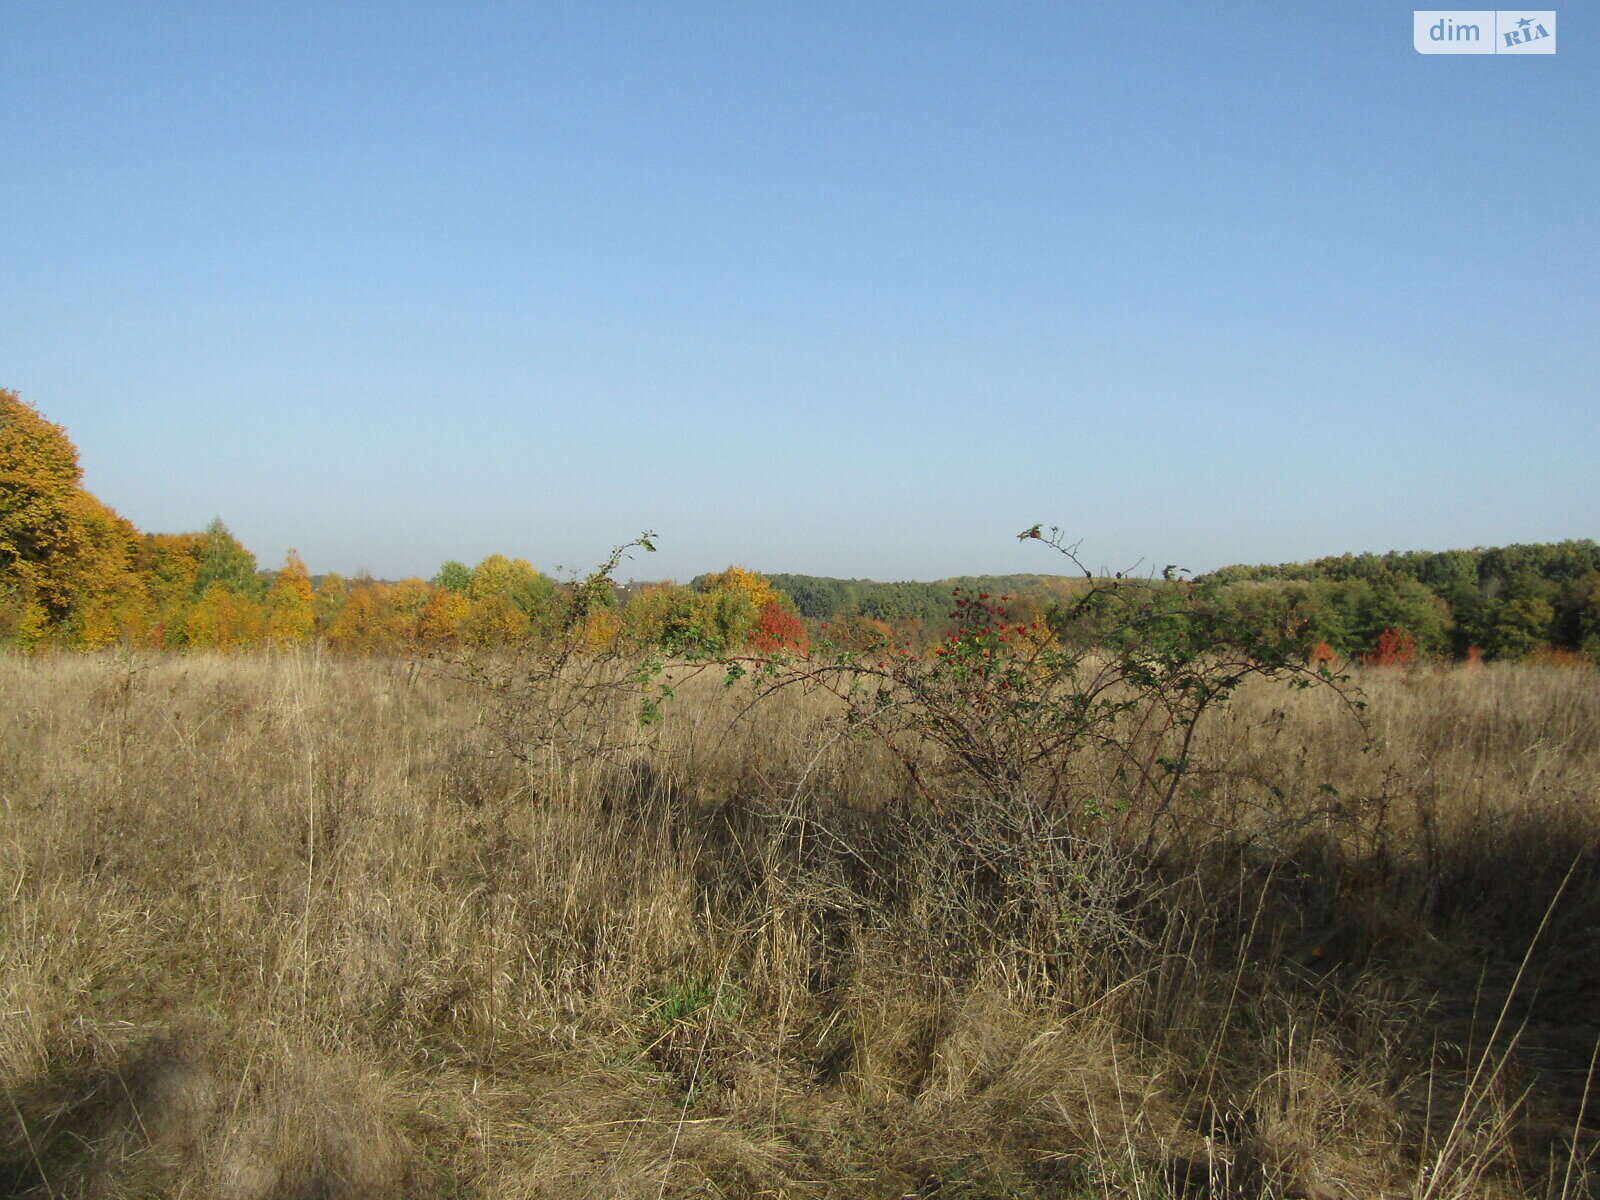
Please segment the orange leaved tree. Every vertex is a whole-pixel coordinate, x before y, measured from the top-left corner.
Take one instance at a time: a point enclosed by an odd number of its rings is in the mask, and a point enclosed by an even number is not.
[[[131,570],[136,534],[129,523],[82,488],[77,450],[60,427],[48,421],[11,391],[0,389],[0,606],[17,609],[22,624],[37,627],[41,620],[61,625],[78,611],[97,605],[100,610],[95,627],[105,627],[114,611],[128,611],[141,583]]]
[[[1381,632],[1374,650],[1360,657],[1363,665],[1384,667],[1393,666],[1406,666],[1414,660],[1417,654],[1417,643],[1412,634],[1404,629],[1386,628]]]
[[[775,599],[762,606],[755,627],[746,643],[757,653],[769,654],[787,651],[804,654],[808,648],[808,636],[800,618]]]

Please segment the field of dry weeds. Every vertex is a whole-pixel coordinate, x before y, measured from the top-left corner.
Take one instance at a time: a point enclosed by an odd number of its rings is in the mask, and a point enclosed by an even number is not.
[[[352,1200],[382,1197],[934,1197],[1571,1198],[1598,1196],[1594,1071],[1600,1004],[1600,675],[1520,666],[1366,673],[1375,750],[1330,693],[1255,686],[1203,730],[1197,781],[1169,834],[1133,851],[1109,808],[1099,816],[931,810],[909,793],[897,762],[837,728],[817,698],[786,693],[747,710],[748,694],[707,678],[685,681],[662,723],[642,729],[617,712],[606,753],[545,752],[520,762],[472,684],[404,664],[282,657],[0,659],[0,1197],[218,1197],[227,1200]]]

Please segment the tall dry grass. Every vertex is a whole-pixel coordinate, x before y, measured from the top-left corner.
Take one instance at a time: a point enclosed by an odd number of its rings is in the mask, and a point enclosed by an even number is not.
[[[1600,1192],[1590,1165],[1600,972],[1600,692],[1594,672],[1533,668],[1367,673],[1375,750],[1329,694],[1254,688],[1204,730],[1195,785],[1157,840],[1124,839],[1105,778],[1101,817],[976,805],[937,815],[916,799],[891,755],[844,735],[815,696],[757,704],[705,677],[686,681],[659,727],[606,714],[602,755],[532,737],[541,752],[521,763],[474,686],[405,664],[290,658],[55,658],[0,660],[0,1087],[0,1196],[339,1200],[390,1196],[529,1197],[1588,1197]]]

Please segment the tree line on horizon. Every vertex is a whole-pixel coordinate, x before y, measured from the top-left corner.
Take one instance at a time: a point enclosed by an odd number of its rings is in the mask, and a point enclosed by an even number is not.
[[[432,579],[378,580],[327,574],[314,578],[292,549],[279,569],[264,571],[219,517],[201,532],[143,533],[83,488],[77,450],[65,433],[10,391],[0,390],[0,646],[27,652],[45,648],[94,649],[113,646],[218,650],[315,645],[350,653],[502,648],[561,634],[597,648],[623,638],[672,651],[711,653],[748,646],[762,652],[805,649],[805,629],[789,600],[752,572],[735,567],[685,588],[666,581],[634,589],[624,605],[610,577],[555,581],[524,560],[493,553],[474,566],[447,561]]]
[[[1346,660],[1384,656],[1384,647],[1400,644],[1422,657],[1516,659],[1541,651],[1581,656],[1600,664],[1600,543],[1584,540],[1464,550],[1331,556],[1305,563],[1226,567],[1199,577],[1208,601],[1234,628],[1292,636],[1308,653]],[[927,644],[947,630],[951,591],[1011,593],[1014,619],[1031,620],[1082,593],[1083,577],[1028,575],[962,577],[933,583],[895,582],[774,574],[771,583],[794,599],[798,613],[814,621],[864,620],[896,631],[903,642]]]
[[[311,574],[293,550],[277,570],[264,570],[219,517],[201,532],[144,534],[84,489],[77,451],[65,433],[10,391],[0,390],[0,646],[21,650],[128,646],[225,650],[312,645],[350,653],[502,648],[564,634],[594,648],[627,642],[675,654],[804,652],[814,639],[858,651],[888,645],[919,652],[947,637],[962,619],[951,593],[963,593],[1002,606],[1006,621],[1049,632],[1053,616],[1089,585],[1085,578],[1037,574],[961,577],[935,582],[849,580],[793,574],[764,575],[736,566],[691,581],[617,584],[608,575],[559,582],[520,559],[493,553],[474,566],[447,561],[431,579],[380,580]],[[1545,649],[1600,661],[1600,545],[1585,541],[1458,551],[1347,555],[1299,564],[1227,567],[1202,578],[1204,600],[1237,628],[1295,640],[1309,656],[1388,656],[1397,645],[1428,656],[1514,658]],[[1181,586],[1175,580],[1127,581],[1147,587]]]
[[[1299,622],[1305,638],[1329,645],[1343,656],[1373,652],[1386,630],[1404,632],[1422,654],[1462,658],[1518,659],[1540,651],[1582,656],[1600,664],[1600,544],[1589,538],[1464,550],[1343,554],[1302,563],[1222,568],[1208,576],[1219,599],[1241,623]]]

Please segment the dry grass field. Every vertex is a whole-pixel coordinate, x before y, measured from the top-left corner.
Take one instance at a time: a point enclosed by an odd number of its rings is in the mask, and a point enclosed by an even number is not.
[[[0,659],[0,1197],[179,1197],[268,1200],[428,1197],[1145,1198],[1598,1197],[1595,1050],[1600,1031],[1600,676],[1589,670],[1505,666],[1365,673],[1375,749],[1331,693],[1254,685],[1202,729],[1195,787],[1156,839],[1126,838],[1127,814],[1086,815],[1109,763],[1084,762],[1085,812],[1021,814],[979,805],[936,813],[911,792],[895,759],[838,728],[821,699],[788,692],[748,709],[749,693],[706,677],[684,681],[663,722],[639,729],[626,711],[585,714],[611,736],[604,752],[557,744],[519,761],[516,729],[484,720],[483,690],[417,665],[304,657]]]

